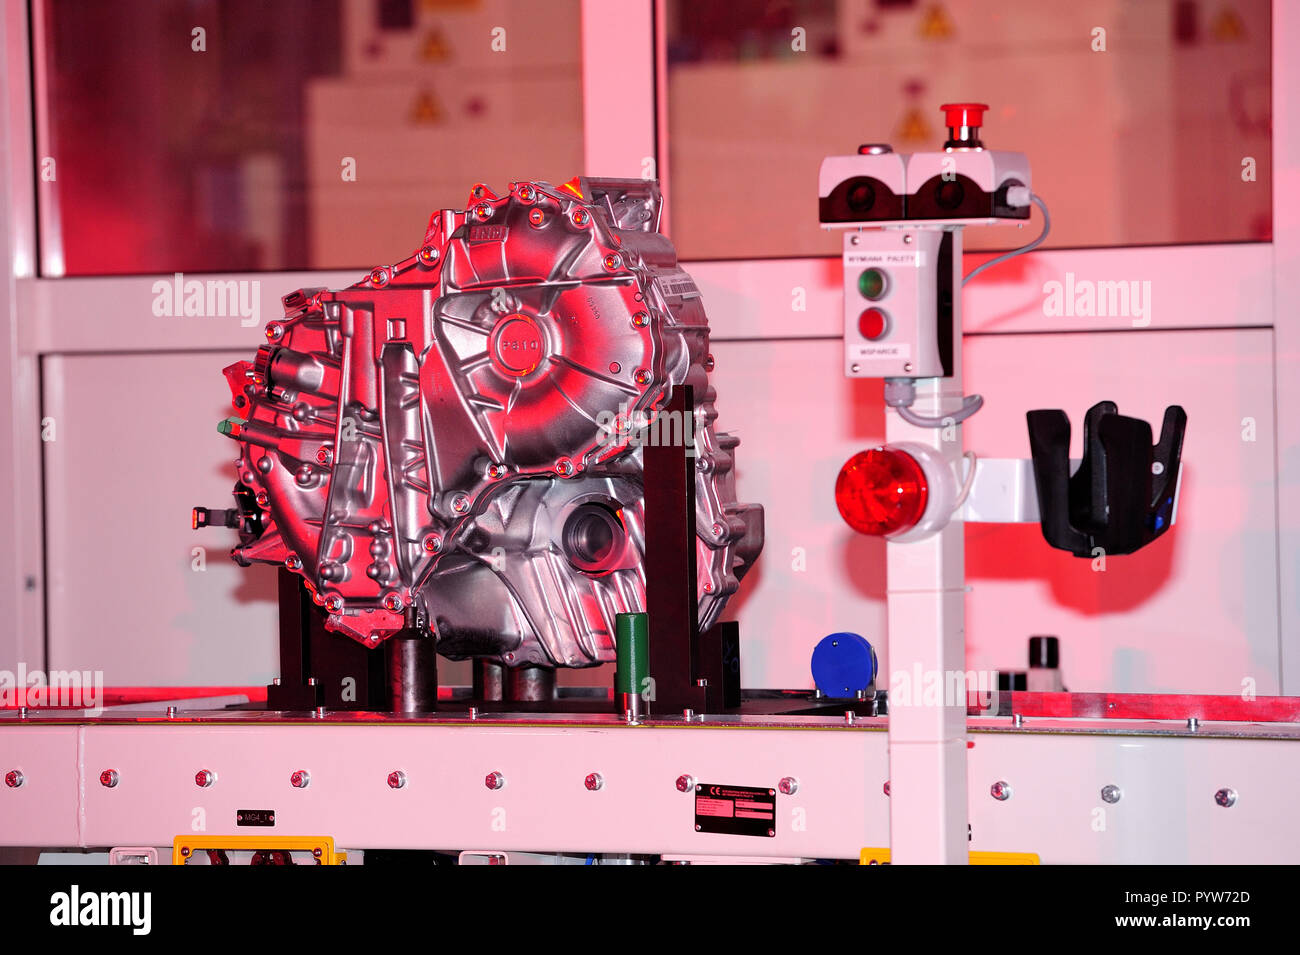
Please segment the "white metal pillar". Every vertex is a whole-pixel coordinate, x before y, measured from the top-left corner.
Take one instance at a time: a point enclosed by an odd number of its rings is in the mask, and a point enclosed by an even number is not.
[[[938,533],[921,541],[887,544],[890,801],[891,858],[894,863],[966,864],[968,860],[968,814],[966,760],[966,713],[964,688],[965,658],[964,607],[964,523],[954,519]],[[956,228],[953,234],[953,375],[949,378],[917,380],[913,410],[923,416],[941,418],[961,408],[963,393],[961,366],[961,305],[962,231]],[[932,447],[959,476],[963,451],[962,427],[957,424],[938,429],[914,427],[886,408],[887,443],[913,442]]]

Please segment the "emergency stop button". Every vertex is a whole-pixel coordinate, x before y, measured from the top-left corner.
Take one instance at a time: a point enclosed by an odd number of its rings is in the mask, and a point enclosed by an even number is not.
[[[489,356],[497,370],[514,377],[523,377],[537,368],[545,354],[545,339],[542,331],[531,316],[516,313],[502,317],[494,327],[489,338]]]

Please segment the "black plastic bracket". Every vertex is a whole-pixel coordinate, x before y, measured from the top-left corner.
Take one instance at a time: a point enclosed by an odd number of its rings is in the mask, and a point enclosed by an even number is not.
[[[1081,557],[1130,554],[1167,532],[1172,520],[1187,416],[1181,406],[1169,406],[1165,412],[1159,442],[1153,446],[1151,426],[1144,420],[1118,415],[1116,403],[1103,400],[1087,411],[1083,426],[1083,459],[1076,473],[1070,474],[1069,447],[1072,426],[1062,410],[1036,410],[1026,413],[1043,536],[1050,545]]]

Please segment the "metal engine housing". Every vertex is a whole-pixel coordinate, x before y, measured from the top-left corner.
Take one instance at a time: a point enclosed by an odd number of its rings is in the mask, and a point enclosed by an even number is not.
[[[236,412],[220,429],[240,443],[236,497],[243,512],[236,561],[281,563],[299,574],[328,615],[327,627],[373,647],[407,627],[433,631],[438,652],[452,658],[483,657],[511,666],[583,667],[614,660],[614,615],[646,607],[641,446],[658,441],[681,441],[694,457],[699,624],[711,627],[762,547],[762,508],[736,501],[733,452],[738,439],[715,430],[709,331],[699,291],[659,229],[660,193],[654,181],[581,179],[556,187],[544,182],[514,182],[505,196],[475,185],[467,211],[435,212],[419,251],[343,290],[304,289],[284,297],[284,318],[269,324],[256,358],[225,368]],[[674,387],[691,385],[697,402],[693,421],[670,421],[664,406]]]

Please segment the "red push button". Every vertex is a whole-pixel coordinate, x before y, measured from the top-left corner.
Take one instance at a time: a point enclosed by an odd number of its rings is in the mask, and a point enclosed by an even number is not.
[[[987,104],[977,103],[955,103],[941,105],[941,110],[945,112],[947,126],[952,129],[966,127],[976,130],[983,125],[983,113],[990,108]]]
[[[888,316],[880,308],[869,308],[861,313],[858,320],[858,330],[860,335],[867,340],[875,341],[884,337],[889,330],[889,323]]]

